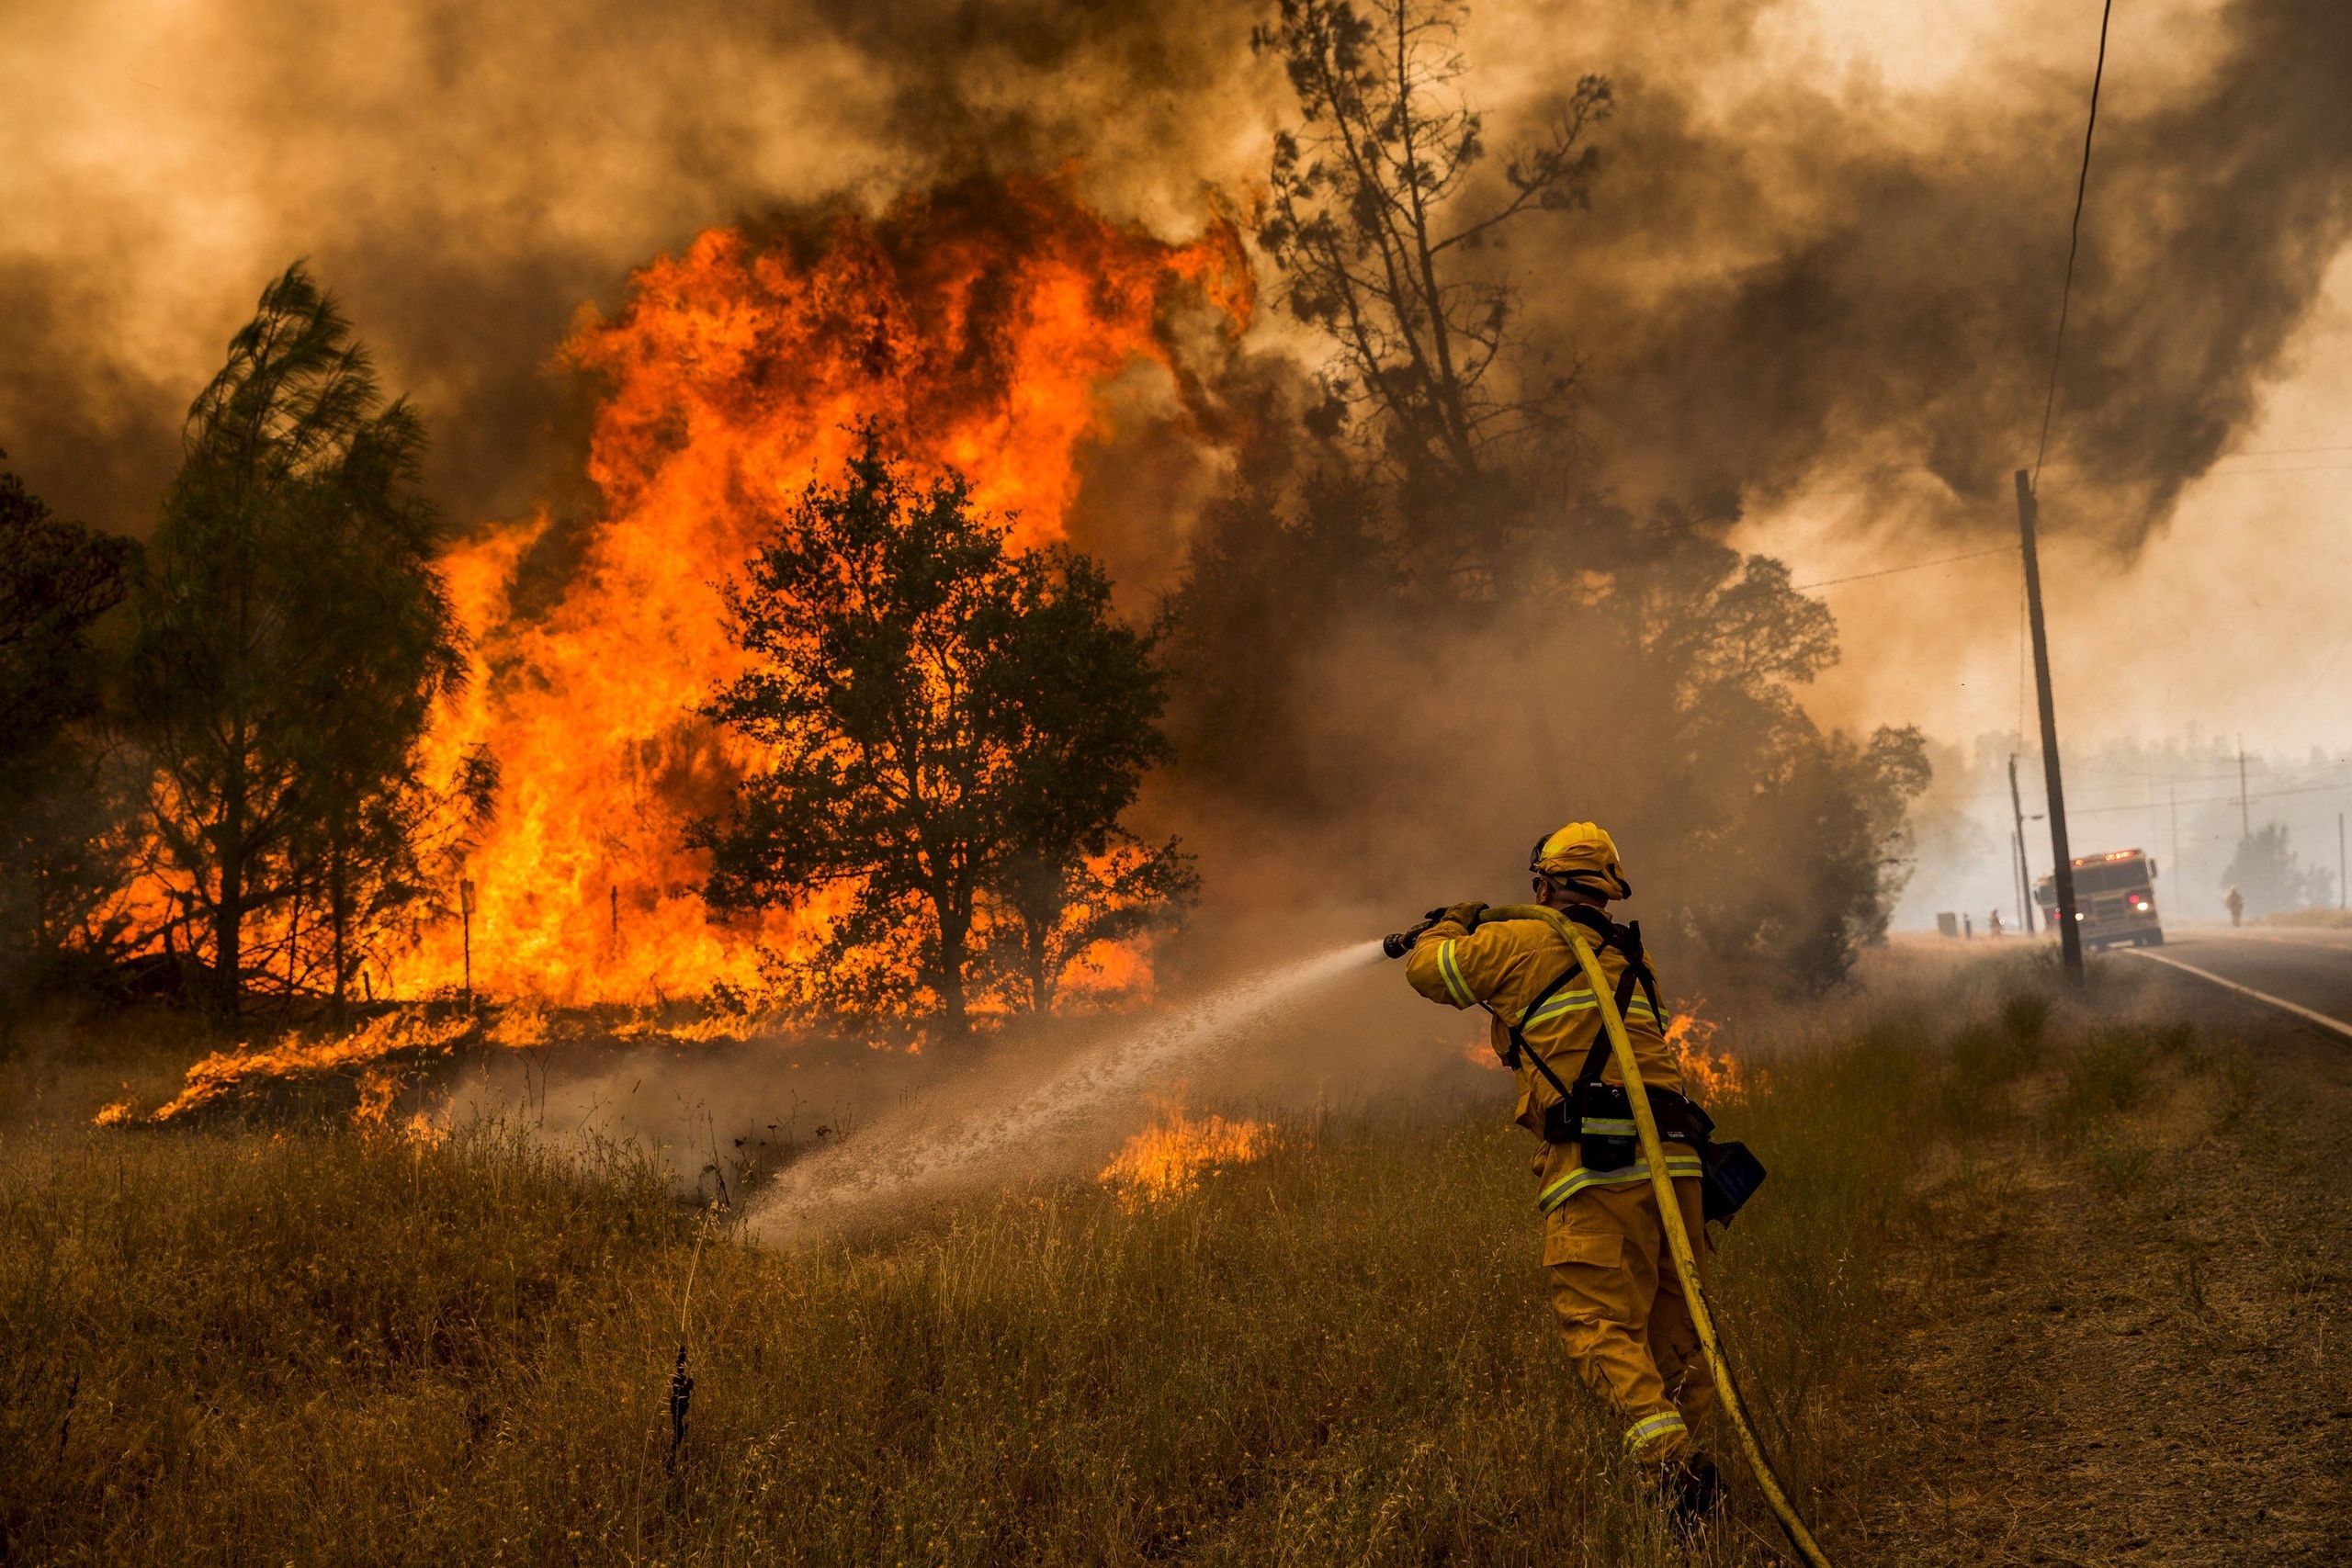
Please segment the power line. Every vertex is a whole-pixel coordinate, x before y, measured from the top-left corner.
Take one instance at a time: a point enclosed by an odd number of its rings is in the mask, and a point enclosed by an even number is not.
[[[2352,781],[2332,784],[2300,786],[2254,793],[2242,796],[2237,794],[2181,802],[2186,805],[2234,804],[2242,800],[2267,799],[2282,796],[2352,789]],[[2070,815],[2103,814],[2129,811],[2146,811],[2158,809],[2158,803],[2146,802],[2091,807],[2070,808]]]
[[[2106,770],[2087,769],[2082,771],[2141,779],[2147,785],[2161,782],[2176,787],[2178,783],[2215,782],[2235,777],[2234,773],[2200,775],[2118,774]],[[2352,778],[2336,781],[2301,785],[2290,785],[2250,794],[2248,799],[2264,799],[2274,795],[2315,793],[2352,788]],[[1954,805],[1959,803],[2007,799],[2005,790],[1983,790],[1965,794],[1934,795],[1928,797],[1932,804]],[[2094,807],[2069,807],[2070,815],[2079,815],[2086,811],[2113,811],[2156,808],[2158,802],[2144,801],[2105,805]],[[2223,796],[2195,799],[2177,804],[2195,805],[2236,802],[2240,795],[2234,791]]]
[[[2032,482],[2036,489],[2046,451],[2063,354],[2063,344],[2079,247],[2079,227],[2086,198],[2088,172],[2113,0],[2105,0],[2076,197],[2070,231],[2070,244],[2045,406]]]
[[[1837,578],[1791,585],[1791,592],[1805,592],[1820,588],[1887,576],[1998,555],[2015,553],[2018,547],[2011,544],[1986,549]]]

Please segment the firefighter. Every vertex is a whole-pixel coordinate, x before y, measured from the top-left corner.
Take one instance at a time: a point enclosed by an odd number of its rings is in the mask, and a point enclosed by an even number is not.
[[[2233,928],[2241,925],[2245,900],[2240,889],[2233,885],[2229,889],[2224,902]]]
[[[1545,920],[1480,919],[1485,904],[1451,906],[1418,938],[1408,957],[1408,980],[1426,998],[1461,1009],[1486,1008],[1496,1051],[1517,1073],[1516,1121],[1546,1141],[1533,1162],[1555,1312],[1583,1380],[1623,1421],[1624,1443],[1679,1523],[1697,1524],[1721,1505],[1722,1484],[1714,1464],[1697,1448],[1691,1431],[1716,1396],[1667,1242],[1647,1165],[1633,1139],[1633,1122],[1592,1115],[1589,1107],[1608,1108],[1609,1086],[1622,1086],[1596,999],[1568,942]],[[1592,823],[1571,823],[1538,843],[1529,863],[1537,901],[1584,925],[1615,993],[1640,1069],[1659,1115],[1668,1172],[1702,1271],[1708,1250],[1693,1122],[1675,1113],[1684,1088],[1678,1057],[1666,1042],[1654,975],[1640,946],[1638,927],[1611,923],[1605,906],[1631,896],[1611,836]],[[1631,1116],[1616,1087],[1617,1116]]]

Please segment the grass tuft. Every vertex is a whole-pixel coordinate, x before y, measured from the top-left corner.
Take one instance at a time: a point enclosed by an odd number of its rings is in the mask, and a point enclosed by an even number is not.
[[[2150,1043],[2144,1031],[2109,1026],[2096,1032],[2066,1065],[2064,1084],[2052,1107],[2052,1119],[2058,1133],[2071,1139],[2082,1139],[2108,1131],[2116,1117],[2139,1106],[2147,1089]]]
[[[2095,1185],[2106,1195],[2120,1198],[2141,1188],[2150,1170],[2156,1151],[2148,1144],[2127,1131],[2110,1130],[2093,1138],[2086,1151]]]

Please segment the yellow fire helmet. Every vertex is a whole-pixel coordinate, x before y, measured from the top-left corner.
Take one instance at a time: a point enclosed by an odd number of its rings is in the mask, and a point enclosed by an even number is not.
[[[1623,873],[1616,846],[1609,833],[1592,822],[1573,822],[1538,841],[1531,856],[1530,871],[1610,899],[1629,898],[1633,892]]]

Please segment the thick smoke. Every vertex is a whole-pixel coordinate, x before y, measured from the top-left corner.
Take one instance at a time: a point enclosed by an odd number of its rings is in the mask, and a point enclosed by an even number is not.
[[[65,513],[141,532],[174,459],[177,419],[267,275],[307,253],[435,424],[435,487],[459,518],[514,513],[562,489],[574,461],[578,417],[545,365],[577,307],[616,299],[628,268],[717,221],[843,192],[870,200],[978,166],[1050,168],[1075,158],[1092,199],[1174,230],[1198,221],[1204,183],[1246,196],[1282,106],[1278,76],[1247,47],[1253,6],[800,1],[670,6],[216,2],[124,17],[55,3],[19,9],[0,51],[9,232],[0,251],[0,443]],[[1587,359],[1587,428],[1626,498],[1737,492],[1766,502],[1808,481],[1880,487],[1875,514],[1912,525],[1990,517],[2037,435],[2093,33],[2081,6],[2018,6],[1947,48],[1905,7],[1839,8],[1841,25],[1899,64],[1939,48],[1961,62],[1942,77],[1874,80],[1810,5],[1721,0],[1668,9],[1614,4],[1480,6],[1464,42],[1498,144],[1587,69],[1613,73],[1621,88],[1592,212],[1526,228],[1499,259],[1521,283],[1542,347]],[[2352,14],[2324,0],[2226,0],[2118,22],[2053,449],[2054,525],[2139,539],[2239,428],[2346,236]]]
[[[2090,7],[2038,7],[1964,78],[1922,95],[1865,90],[1796,68],[1728,95],[1692,94],[1686,51],[1754,49],[1775,7],[1737,5],[1684,9],[1626,73],[1611,161],[1588,228],[1525,270],[1544,279],[1541,301],[1592,348],[1597,443],[1629,485],[1775,498],[1804,479],[1883,489],[1878,504],[1907,522],[2008,524],[2009,472],[2032,462],[2046,391],[2097,23]],[[2092,528],[2127,547],[2166,520],[2185,483],[2208,468],[2243,424],[2352,224],[2352,126],[2336,105],[2352,62],[2352,13],[2321,0],[2238,0],[2162,26],[2124,14],[2111,49],[2051,448],[2053,527]],[[2165,52],[2184,33],[2197,41],[2187,66]]]
[[[1216,95],[1227,61],[1247,61],[1245,18],[1126,6],[699,4],[658,6],[419,0],[356,8],[289,0],[227,0],[101,12],[55,0],[31,0],[0,37],[0,446],[64,515],[144,534],[176,459],[180,419],[267,278],[300,254],[336,289],[393,388],[412,393],[435,434],[432,484],[456,519],[516,514],[576,481],[579,419],[547,364],[579,307],[616,301],[631,267],[743,215],[846,195],[873,203],[982,164],[1049,168],[1076,156],[1115,176],[1130,208],[1198,219],[1198,182],[1240,171],[1216,143],[1235,134]]]

